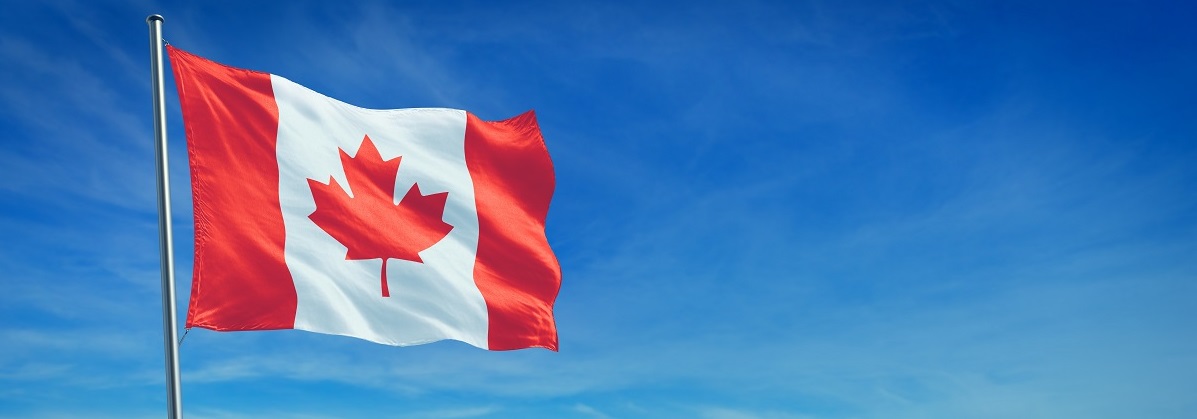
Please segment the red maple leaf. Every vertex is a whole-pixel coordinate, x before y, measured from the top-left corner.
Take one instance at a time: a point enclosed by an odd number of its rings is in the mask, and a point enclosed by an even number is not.
[[[331,176],[328,185],[309,178],[308,180],[317,209],[308,217],[328,234],[347,247],[346,260],[382,259],[382,297],[390,296],[386,275],[386,264],[389,257],[422,263],[419,252],[430,247],[446,236],[454,228],[442,220],[448,192],[422,195],[417,184],[413,185],[398,204],[393,203],[396,177],[402,157],[384,161],[369,137],[365,136],[356,156],[350,157],[343,149],[339,149],[341,161],[350,187],[353,193],[352,198]]]

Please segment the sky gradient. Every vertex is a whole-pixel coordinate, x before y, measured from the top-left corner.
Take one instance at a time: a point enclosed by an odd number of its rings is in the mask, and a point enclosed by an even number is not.
[[[151,106],[146,15],[163,14],[168,43],[225,64],[274,73],[348,103],[370,108],[451,107],[498,121],[535,108],[556,170],[557,189],[547,222],[547,236],[562,265],[563,285],[556,306],[561,351],[488,352],[452,341],[402,348],[298,331],[220,333],[193,329],[181,349],[183,405],[188,417],[969,418],[1197,418],[1197,27],[1191,23],[1197,7],[1187,2],[780,2],[254,2],[79,1],[4,2],[0,20],[0,389],[0,417],[160,417],[165,412]],[[167,96],[179,306],[186,307],[191,275],[191,207],[182,122],[169,70]]]

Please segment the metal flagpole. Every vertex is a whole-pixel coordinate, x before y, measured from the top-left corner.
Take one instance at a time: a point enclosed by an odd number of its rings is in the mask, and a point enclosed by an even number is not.
[[[157,169],[158,207],[160,242],[162,300],[166,371],[166,379],[168,391],[168,418],[177,419],[182,418],[181,397],[178,356],[178,342],[177,338],[174,269],[167,153],[166,118],[164,91],[163,49],[162,26],[164,19],[161,15],[154,14],[147,17],[146,21],[150,30],[150,48]]]

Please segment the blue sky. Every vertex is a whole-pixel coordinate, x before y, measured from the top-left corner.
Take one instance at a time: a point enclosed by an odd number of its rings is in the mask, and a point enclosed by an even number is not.
[[[1197,416],[1197,96],[1197,9],[1185,2],[690,2],[678,3],[304,2],[95,2],[81,1],[5,2],[0,19],[0,390],[0,417],[159,417],[165,411],[146,15],[165,15],[165,38],[175,46],[232,65],[275,73],[349,103],[373,108],[454,107],[499,120],[535,108],[558,174],[546,232],[565,273],[556,311],[562,351],[486,352],[455,341],[403,348],[296,331],[229,333],[194,330],[181,348],[184,406],[189,418],[296,417],[1093,418],[1188,418]],[[180,307],[189,293],[192,229],[184,137],[172,82],[167,94]]]

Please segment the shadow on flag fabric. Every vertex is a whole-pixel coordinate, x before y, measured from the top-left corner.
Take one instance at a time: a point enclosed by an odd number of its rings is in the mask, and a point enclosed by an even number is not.
[[[168,46],[183,116],[189,154],[195,218],[195,265],[186,326],[222,331],[292,329],[349,336],[391,345],[412,345],[452,338],[490,351],[537,347],[558,350],[553,304],[560,288],[561,270],[544,234],[544,223],[555,186],[553,168],[533,112],[493,123],[461,110],[432,108],[377,110],[360,108],[332,99],[276,75],[226,66]]]

